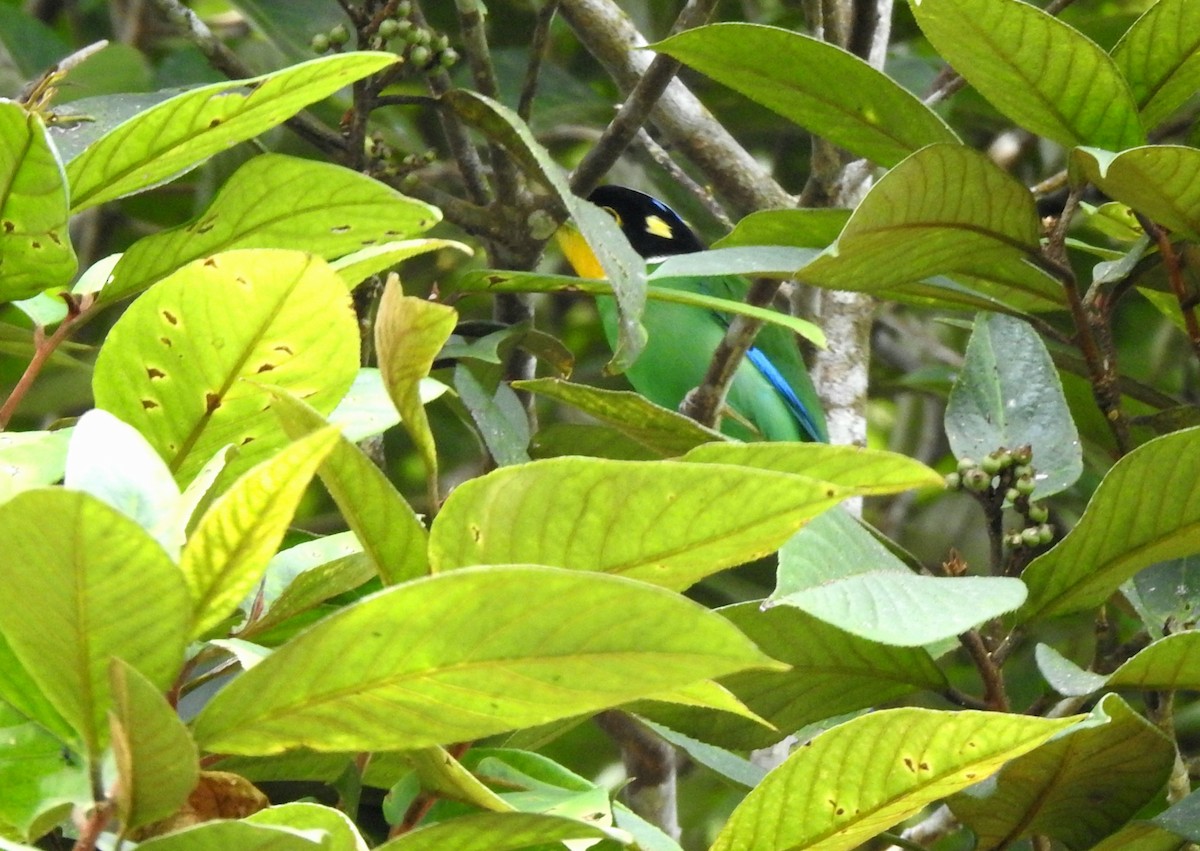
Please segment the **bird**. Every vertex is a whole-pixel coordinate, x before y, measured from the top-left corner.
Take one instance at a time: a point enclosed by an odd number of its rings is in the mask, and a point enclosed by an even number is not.
[[[735,374],[725,403],[730,415],[723,418],[721,428],[726,435],[743,440],[829,442],[824,415],[815,390],[792,334],[781,326],[765,325]],[[646,347],[625,375],[635,390],[654,403],[675,411],[689,391],[702,383],[715,348],[723,338],[730,318],[707,308],[652,300],[647,303],[642,320],[648,335]],[[586,199],[611,214],[635,251],[652,267],[670,256],[703,251],[707,247],[673,209],[653,196],[625,186],[603,184]],[[715,277],[673,277],[653,280],[655,286],[742,301],[750,284],[738,276]],[[605,275],[580,233],[568,225],[558,231],[558,243],[578,276],[598,279]],[[597,306],[608,342],[615,347],[617,334],[617,307],[611,296],[597,299]]]

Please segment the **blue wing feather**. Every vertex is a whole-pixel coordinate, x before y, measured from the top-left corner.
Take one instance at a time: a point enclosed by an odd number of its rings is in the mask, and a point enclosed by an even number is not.
[[[780,394],[787,406],[802,428],[814,441],[825,442],[827,439],[817,425],[812,416],[785,378],[764,353],[756,347],[751,347],[746,354],[747,359],[754,365]]]

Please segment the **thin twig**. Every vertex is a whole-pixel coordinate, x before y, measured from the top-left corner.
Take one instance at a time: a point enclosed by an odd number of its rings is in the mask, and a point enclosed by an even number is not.
[[[951,686],[942,690],[941,694],[948,701],[962,708],[977,710],[986,710],[991,708],[987,702],[973,696]]]
[[[537,90],[541,66],[544,62],[548,50],[551,26],[558,10],[559,0],[546,0],[537,12],[535,26],[529,50],[530,56],[517,106],[517,115],[528,122],[532,113],[533,103]]]
[[[5,430],[19,406],[37,378],[45,364],[55,351],[75,330],[83,313],[94,302],[94,297],[89,295],[80,300],[67,292],[61,295],[68,305],[68,314],[49,337],[45,336],[44,327],[38,326],[34,331],[34,353],[22,375],[0,408],[0,432]]]
[[[984,701],[990,709],[1008,713],[1010,707],[1003,678],[999,668],[985,646],[981,636],[976,630],[970,630],[958,636],[960,641],[967,651],[980,674],[984,687]]]
[[[1182,274],[1182,264],[1166,230],[1139,213],[1135,213],[1144,231],[1156,241],[1166,269],[1168,278],[1179,305],[1189,340],[1197,357],[1200,357],[1200,324],[1195,313],[1196,297],[1189,293]]]
[[[602,135],[600,140],[585,156],[571,176],[571,188],[577,195],[585,196],[591,192],[627,148],[649,117],[650,113],[681,67],[682,62],[664,54],[656,54],[650,64]],[[718,0],[690,0],[679,15],[672,29],[673,34],[706,23]]]
[[[734,224],[710,190],[697,182],[671,158],[670,153],[654,139],[643,127],[638,132],[636,139],[638,143],[658,166],[668,173],[674,182],[687,189],[726,230],[733,230]]]

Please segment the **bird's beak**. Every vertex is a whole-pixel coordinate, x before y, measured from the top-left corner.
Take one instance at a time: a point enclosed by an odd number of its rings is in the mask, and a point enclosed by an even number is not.
[[[566,222],[555,232],[555,239],[566,258],[578,276],[587,279],[605,279],[607,276],[590,246],[576,227],[572,223]]]

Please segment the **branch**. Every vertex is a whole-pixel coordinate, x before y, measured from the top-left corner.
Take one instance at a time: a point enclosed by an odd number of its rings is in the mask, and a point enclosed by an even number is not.
[[[1195,297],[1190,294],[1183,279],[1181,262],[1165,230],[1141,214],[1135,213],[1144,231],[1156,241],[1165,266],[1170,284],[1178,302],[1190,342],[1196,355],[1200,358],[1200,329],[1195,310],[1196,302]]]
[[[637,142],[646,152],[654,163],[661,168],[677,183],[687,189],[708,212],[715,219],[727,230],[734,229],[734,223],[714,197],[712,191],[696,182],[687,172],[671,159],[669,152],[662,146],[643,128],[637,133]]]
[[[676,757],[673,747],[648,730],[629,714],[615,710],[608,710],[596,715],[596,724],[619,746],[629,781],[623,792],[629,806],[636,813],[662,830],[677,841],[681,833],[676,811]]]
[[[1007,713],[1010,708],[1003,679],[1000,670],[984,644],[981,636],[975,629],[959,635],[959,640],[968,652],[984,683],[984,700],[990,709]]]
[[[559,0],[545,0],[544,4],[538,11],[530,48],[530,57],[518,102],[517,113],[522,120],[528,122],[532,114],[533,102],[537,89],[540,71],[549,45],[550,28],[559,8]]]
[[[62,297],[67,303],[68,313],[51,336],[46,337],[42,326],[36,327],[34,331],[35,351],[29,363],[15,386],[0,407],[0,431],[5,430],[13,416],[47,361],[62,342],[66,340],[77,327],[84,310],[91,305],[94,296],[85,296],[81,301],[69,293],[63,293]]]

